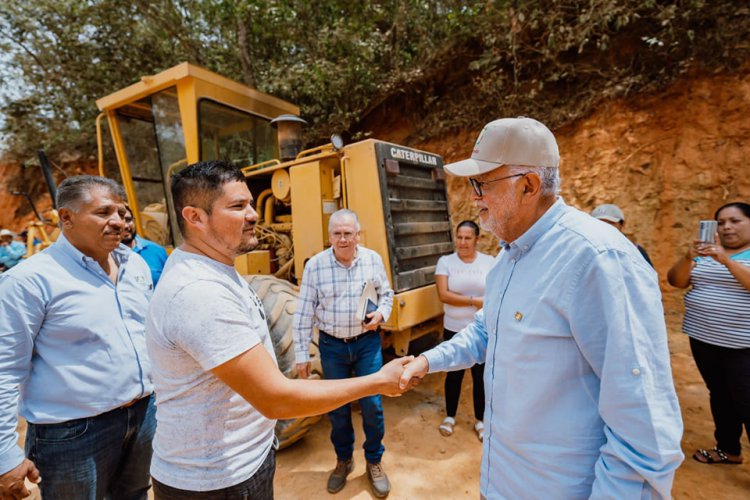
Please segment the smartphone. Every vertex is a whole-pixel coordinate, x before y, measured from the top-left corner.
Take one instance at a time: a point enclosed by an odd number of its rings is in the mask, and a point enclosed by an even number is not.
[[[699,222],[699,229],[698,240],[703,243],[708,244],[716,244],[715,236],[718,228],[718,222],[714,220],[703,220]]]

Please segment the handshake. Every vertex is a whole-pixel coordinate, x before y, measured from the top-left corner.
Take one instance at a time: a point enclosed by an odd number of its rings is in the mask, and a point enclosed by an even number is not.
[[[416,357],[412,356],[407,356],[395,359],[384,365],[375,375],[378,376],[380,388],[378,392],[389,397],[396,397],[418,385],[423,377],[427,374],[429,367],[428,360],[422,355]]]
[[[368,387],[372,394],[380,394],[392,397],[396,397],[418,385],[426,374],[429,367],[427,359],[421,355],[416,357],[408,356],[397,358],[382,366],[378,372],[362,377],[367,380]],[[311,374],[311,365],[309,361],[295,365],[300,378],[309,378]]]

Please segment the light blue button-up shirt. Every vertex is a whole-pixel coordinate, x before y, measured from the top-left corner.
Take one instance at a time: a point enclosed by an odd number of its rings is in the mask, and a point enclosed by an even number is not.
[[[514,498],[576,499],[589,498],[635,499],[669,498],[674,472],[684,458],[680,448],[682,421],[671,373],[666,331],[657,275],[628,240],[616,230],[567,205],[560,198],[524,235],[505,247],[487,277],[484,309],[478,312],[473,323],[449,341],[426,353],[431,372],[466,368],[485,361],[486,409],[480,491],[487,499]]]
[[[23,452],[16,444],[17,405],[20,392],[20,414],[30,422],[39,424],[54,423],[97,415],[149,394],[153,391],[145,342],[145,319],[153,287],[149,268],[142,258],[122,244],[112,254],[119,267],[117,285],[113,283],[97,262],[79,251],[62,236],[50,247],[0,276],[0,475],[23,461]]]

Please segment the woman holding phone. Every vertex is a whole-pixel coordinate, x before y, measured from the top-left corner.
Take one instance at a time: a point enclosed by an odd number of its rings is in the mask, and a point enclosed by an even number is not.
[[[491,267],[494,260],[491,256],[478,252],[476,246],[479,234],[479,226],[472,221],[467,220],[457,224],[455,241],[456,251],[439,259],[436,268],[435,277],[439,298],[444,304],[444,340],[449,340],[472,321],[475,313],[483,307],[483,298],[485,291],[485,278]],[[465,370],[447,372],[445,382],[446,417],[438,428],[443,436],[452,436],[461,390],[462,382]],[[483,440],[484,432],[483,418],[484,410],[484,392],[483,375],[484,363],[471,367],[473,386],[473,398],[475,422],[474,429],[479,440]]]
[[[710,405],[715,427],[716,446],[710,449],[698,449],[692,457],[699,462],[709,464],[738,464],[743,462],[740,441],[743,426],[750,437],[750,204],[735,201],[720,207],[714,217],[718,224],[718,241],[696,241],[688,247],[686,254],[675,263],[668,273],[669,284],[681,288],[692,286],[685,296],[685,315],[682,329],[690,338],[691,352],[710,393]]]

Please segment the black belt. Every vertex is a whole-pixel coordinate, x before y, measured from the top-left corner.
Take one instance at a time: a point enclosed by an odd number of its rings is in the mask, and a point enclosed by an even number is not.
[[[379,334],[379,329],[363,332],[356,336],[347,338],[341,338],[333,336],[319,329],[319,333],[334,340],[339,341],[346,344],[351,343],[357,342],[358,340],[363,338],[371,334]]]

